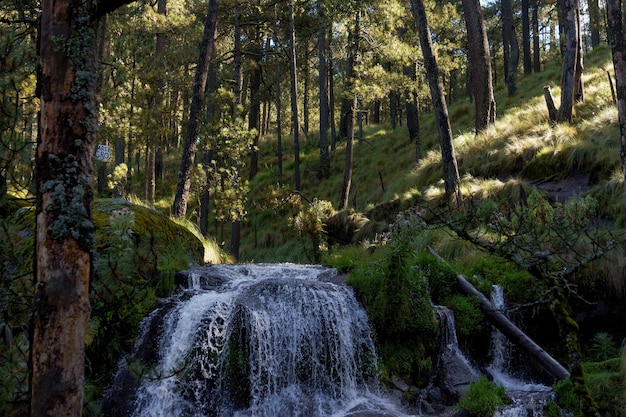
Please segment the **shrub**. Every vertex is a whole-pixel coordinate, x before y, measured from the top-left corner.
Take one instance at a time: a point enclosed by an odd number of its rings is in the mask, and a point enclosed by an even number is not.
[[[467,410],[472,417],[492,417],[498,407],[507,404],[509,400],[503,386],[497,386],[484,377],[481,377],[477,382],[470,384],[468,390],[459,403],[459,407]]]
[[[392,373],[408,379],[416,385],[427,381],[432,364],[431,358],[436,348],[437,334],[438,330],[429,297],[428,285],[418,270],[410,266],[414,258],[412,239],[408,233],[398,235],[389,243],[379,249],[383,252],[380,259],[361,265],[353,270],[347,283],[353,286],[368,312],[381,358],[383,373]]]

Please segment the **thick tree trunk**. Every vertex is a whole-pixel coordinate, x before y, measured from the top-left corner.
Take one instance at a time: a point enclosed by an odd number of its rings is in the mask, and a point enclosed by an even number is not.
[[[300,152],[299,133],[298,99],[297,82],[296,40],[294,6],[294,1],[290,0],[289,5],[290,27],[290,68],[291,90],[291,101],[292,121],[294,140],[294,185],[296,191],[301,191]]]
[[[587,0],[589,15],[589,25],[590,35],[591,47],[594,48],[600,45],[600,36],[601,14],[598,0]]]
[[[209,0],[203,36],[198,63],[196,71],[187,127],[183,152],[172,213],[177,218],[185,218],[190,190],[200,124],[200,120],[204,99],[210,61],[215,45],[217,30],[217,17],[219,6],[219,0]]]
[[[422,50],[436,121],[442,154],[443,174],[447,203],[451,206],[458,206],[462,200],[460,189],[460,180],[454,148],[450,123],[446,104],[442,86],[439,79],[439,71],[433,51],[430,29],[427,23],[427,19],[423,0],[411,0],[411,8],[419,34],[419,39]]]
[[[496,105],[493,92],[492,80],[491,61],[488,42],[482,14],[481,6],[479,0],[463,0],[463,8],[467,31],[471,80],[472,94],[474,98],[475,108],[475,129],[477,133],[494,124],[496,115]]]
[[[319,178],[328,178],[330,174],[330,158],[328,138],[329,120],[328,85],[328,67],[326,38],[327,24],[324,0],[318,0],[317,4],[318,10],[319,27],[318,32],[318,67],[319,97],[319,146],[320,150],[319,169]]]
[[[626,39],[623,26],[622,4],[621,0],[607,0],[607,9],[608,23],[610,36],[609,40],[612,50],[612,56],[616,87],[619,126],[621,141],[620,156],[623,168],[624,186],[624,209],[626,212]]]
[[[531,74],[532,70],[532,61],[530,39],[530,31],[529,0],[521,0],[521,11],[522,17],[521,21],[522,25],[523,64],[524,74]]]
[[[515,93],[517,86],[517,74],[519,59],[519,50],[513,17],[512,2],[511,0],[501,0],[502,16],[503,41],[505,52],[505,76],[507,87],[508,95],[511,96]]]
[[[576,88],[576,72],[578,56],[578,39],[579,41],[577,26],[578,0],[559,0],[559,2],[565,25],[564,24],[565,40],[566,44],[563,62],[561,86],[561,102],[558,117],[558,122],[571,122],[574,102],[574,96]]]
[[[541,71],[540,50],[539,27],[539,21],[538,16],[539,14],[540,0],[533,0],[532,16],[531,20],[532,20],[533,46],[533,71],[536,73]]]
[[[88,293],[91,274],[94,228],[92,217],[94,170],[92,158],[98,121],[95,88],[97,68],[96,51],[96,37],[100,17],[129,1],[103,1],[85,2],[77,0],[43,0],[42,6],[39,49],[41,69],[38,79],[38,90],[40,101],[40,118],[37,148],[35,157],[37,194],[36,211],[34,308],[32,318],[30,362],[30,416],[81,416],[84,384],[84,347],[85,333],[90,314]]]

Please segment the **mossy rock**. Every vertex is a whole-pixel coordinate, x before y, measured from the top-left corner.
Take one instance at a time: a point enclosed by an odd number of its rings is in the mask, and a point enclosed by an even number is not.
[[[93,219],[96,227],[96,231],[101,230],[103,225],[107,222],[112,212],[124,208],[131,210],[135,213],[135,220],[132,230],[140,236],[149,236],[154,238],[157,251],[163,250],[169,246],[184,245],[189,256],[189,261],[200,264],[203,264],[204,254],[204,247],[202,243],[194,234],[184,227],[174,222],[159,211],[144,206],[136,205],[128,201],[121,199],[97,199],[94,204]]]

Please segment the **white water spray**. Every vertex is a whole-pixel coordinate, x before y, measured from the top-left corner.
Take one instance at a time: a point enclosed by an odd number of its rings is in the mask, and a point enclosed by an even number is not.
[[[403,416],[389,401],[378,395],[376,377],[377,370],[376,357],[365,312],[356,300],[350,288],[324,281],[337,275],[336,271],[320,267],[284,264],[280,265],[228,266],[211,266],[209,279],[192,273],[189,277],[190,289],[181,293],[178,302],[163,318],[158,362],[150,374],[139,386],[132,409],[132,417],[231,417],[297,417],[335,417],[362,415]]]

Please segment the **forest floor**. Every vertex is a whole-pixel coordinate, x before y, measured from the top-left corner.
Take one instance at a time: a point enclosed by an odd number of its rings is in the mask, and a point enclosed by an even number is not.
[[[589,183],[589,173],[580,172],[579,173],[575,173],[568,177],[563,179],[555,179],[555,175],[532,183],[538,189],[543,192],[545,192],[549,200],[554,203],[565,203],[580,194],[585,193],[593,187]]]

